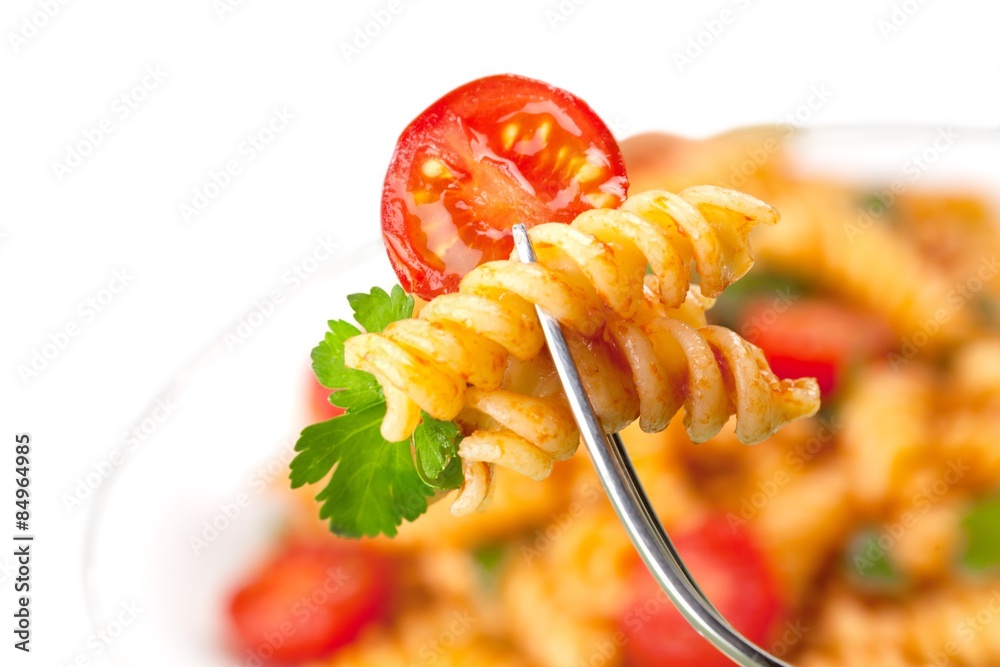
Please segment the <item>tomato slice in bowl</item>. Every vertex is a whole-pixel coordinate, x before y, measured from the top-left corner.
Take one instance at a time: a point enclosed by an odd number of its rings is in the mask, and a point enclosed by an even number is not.
[[[448,93],[419,115],[401,134],[384,182],[382,205],[382,227],[387,253],[403,288],[426,299],[455,290],[461,277],[484,261],[508,258],[513,247],[511,227],[519,222],[529,226],[544,222],[569,222],[586,209],[618,206],[625,198],[628,185],[623,158],[611,132],[587,104],[570,93],[540,81],[513,75],[495,75],[472,81]]]
[[[323,658],[351,641],[369,624],[384,617],[391,599],[392,582],[391,565],[381,555],[359,543],[327,540],[315,542],[297,542],[285,546],[233,594],[229,604],[229,619],[246,664],[291,664]]]
[[[773,372],[780,378],[816,377],[824,399],[833,396],[852,367],[883,355],[892,349],[894,342],[891,330],[887,324],[874,315],[853,310],[835,301],[816,298],[783,305],[778,309],[772,301],[763,300],[749,305],[743,313],[738,329],[749,341],[762,349]]]
[[[723,515],[712,515],[700,525],[673,536],[673,542],[695,580],[719,612],[748,640],[765,648],[787,614],[776,582],[762,552],[748,533],[737,527],[733,529]],[[644,565],[637,561],[631,580],[632,600],[623,611],[620,623],[626,642],[624,648],[629,667],[727,667],[733,663],[695,631],[666,597]]]

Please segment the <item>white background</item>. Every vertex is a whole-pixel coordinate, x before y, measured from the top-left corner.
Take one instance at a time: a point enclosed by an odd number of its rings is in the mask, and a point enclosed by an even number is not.
[[[252,402],[256,388],[285,378],[264,356],[270,329],[280,332],[284,306],[234,352],[219,346],[228,332],[273,290],[294,298],[289,272],[317,250],[319,239],[339,243],[342,255],[377,237],[381,180],[399,130],[429,103],[458,84],[490,73],[515,72],[563,86],[589,102],[619,137],[654,129],[701,137],[740,125],[779,122],[822,86],[830,99],[806,120],[806,125],[907,124],[997,127],[1000,117],[1000,4],[987,1],[856,0],[820,3],[797,0],[711,0],[707,2],[517,2],[401,1],[388,24],[344,54],[375,16],[388,17],[389,2],[185,0],[176,2],[4,0],[0,15],[0,306],[2,314],[0,433],[7,443],[0,455],[0,546],[13,534],[13,435],[25,431],[34,436],[32,530],[38,537],[33,575],[34,651],[29,657],[12,650],[12,558],[0,555],[0,660],[5,664],[65,665],[79,656],[105,664],[86,643],[92,628],[85,601],[83,542],[94,508],[89,499],[70,512],[64,496],[123,443],[123,434],[150,416],[148,404],[205,350],[223,350],[225,372],[239,376],[245,410],[214,409],[211,395],[187,402],[183,432],[210,431],[212,436],[158,493],[211,487],[214,473],[227,480],[256,464],[243,445],[246,428],[264,431],[253,457],[292,430],[291,412],[299,386],[287,387],[288,401],[273,408]],[[186,221],[181,211],[229,160],[239,160],[242,169],[202,212]],[[242,143],[267,125],[277,108],[295,117],[252,161]],[[18,370],[71,322],[81,327],[35,376]],[[106,119],[113,130],[68,173],[54,166]],[[135,452],[134,461],[180,437],[181,423],[171,416]],[[129,284],[91,319],[86,306],[123,269]],[[124,545],[158,530],[123,524],[101,538]],[[163,658],[165,647],[149,645],[150,665]],[[134,108],[124,117],[121,95],[132,95]],[[308,344],[291,354],[305,365]],[[152,626],[159,618],[152,611],[141,621]],[[134,515],[143,517],[139,488]],[[157,84],[146,68],[163,72]],[[322,261],[321,273],[341,260]],[[178,580],[181,598],[190,581]]]

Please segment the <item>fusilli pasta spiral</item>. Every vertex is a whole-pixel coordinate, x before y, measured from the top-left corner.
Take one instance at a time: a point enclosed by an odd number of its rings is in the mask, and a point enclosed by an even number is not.
[[[733,413],[737,418],[737,435],[744,444],[761,441],[789,420],[815,413],[820,398],[814,380],[777,380],[759,349],[725,328],[703,325],[703,313],[714,297],[752,266],[747,234],[756,225],[777,223],[777,211],[749,195],[712,186],[698,186],[675,194],[657,190],[628,198],[619,210],[595,209],[581,214],[570,224],[542,223],[529,231],[539,262],[496,261],[484,263],[465,276],[457,293],[441,295],[425,305],[416,318],[393,323],[380,334],[362,334],[345,342],[345,364],[372,373],[385,390],[388,410],[381,430],[388,441],[408,438],[419,422],[421,409],[436,419],[458,421],[465,435],[459,448],[466,480],[451,510],[461,515],[476,508],[489,491],[492,464],[500,464],[539,480],[549,476],[553,462],[573,455],[579,437],[558,383],[544,381],[552,375],[534,305],[545,309],[561,322],[585,387],[605,430],[616,432],[638,418],[644,431],[661,431],[682,406],[691,439],[700,443],[718,432]],[[528,364],[535,382],[515,383],[510,380],[511,365]],[[698,271],[699,285],[691,285],[692,270]],[[653,279],[644,279],[648,265]]]

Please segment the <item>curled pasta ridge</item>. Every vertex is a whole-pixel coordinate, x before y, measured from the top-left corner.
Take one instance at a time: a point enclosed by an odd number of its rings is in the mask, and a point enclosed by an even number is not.
[[[680,406],[684,409],[685,426],[693,442],[703,442],[719,432],[731,416],[736,416],[736,437],[743,444],[753,444],[769,437],[788,421],[814,414],[820,405],[818,387],[813,379],[779,380],[770,369],[761,350],[730,330],[719,326],[694,327],[670,318],[660,318],[643,328],[643,333],[653,342],[653,355],[629,357],[633,370],[652,364],[660,364],[670,369],[665,374],[668,380],[659,386],[652,382],[644,390],[649,396],[650,408],[642,410],[643,418],[656,422],[648,425],[639,423],[647,431],[662,430]],[[644,396],[639,397],[645,408]]]
[[[465,276],[456,293],[440,295],[422,307],[416,318],[393,323],[380,334],[361,334],[345,342],[345,364],[374,374],[386,393],[387,413],[382,425],[383,436],[392,442],[408,438],[419,422],[421,410],[437,419],[458,421],[465,436],[459,448],[466,480],[451,510],[460,515],[478,507],[489,490],[493,465],[503,465],[539,480],[548,476],[555,460],[571,456],[579,438],[559,384],[543,380],[552,375],[534,305],[551,313],[562,324],[585,388],[606,431],[620,430],[637,418],[645,431],[661,430],[682,406],[691,437],[699,442],[713,435],[735,413],[738,437],[748,443],[763,439],[787,421],[814,413],[819,404],[814,380],[778,381],[758,349],[724,328],[705,326],[704,311],[714,297],[753,265],[746,235],[755,224],[774,224],[779,218],[775,209],[745,194],[712,186],[698,186],[676,194],[655,190],[629,197],[619,209],[592,209],[568,224],[544,223],[528,230],[539,261],[528,265],[514,260],[486,262]],[[514,379],[511,364],[528,364],[530,381]],[[692,267],[698,271],[699,285],[691,285]]]

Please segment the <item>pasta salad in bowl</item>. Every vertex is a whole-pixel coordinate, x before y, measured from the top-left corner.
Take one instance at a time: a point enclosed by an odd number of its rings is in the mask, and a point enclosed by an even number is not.
[[[230,568],[204,597],[214,616],[203,640],[241,664],[362,665],[726,665],[728,660],[688,627],[638,559],[584,454],[534,315],[535,304],[558,318],[604,430],[621,432],[648,495],[694,577],[720,613],[751,641],[794,666],[1000,664],[1000,447],[1000,267],[995,134],[962,130],[953,142],[938,130],[752,128],[698,141],[655,132],[616,141],[591,108],[570,93],[523,77],[500,75],[465,84],[426,109],[402,133],[386,177],[382,205],[383,246],[310,290],[294,318],[297,341],[312,333],[312,374],[303,379],[301,364],[286,376],[302,434],[281,460],[290,475],[273,475],[241,530],[222,533],[214,573]],[[510,225],[525,222],[540,261],[529,266],[511,258]]]

